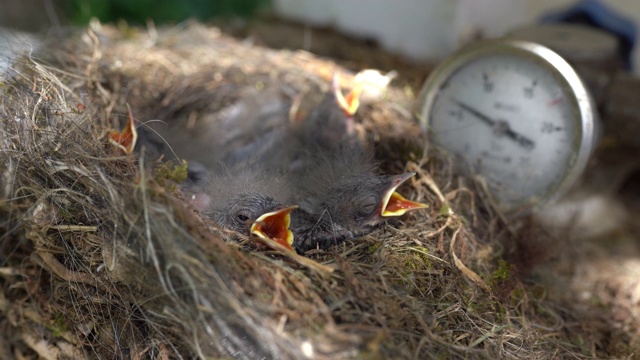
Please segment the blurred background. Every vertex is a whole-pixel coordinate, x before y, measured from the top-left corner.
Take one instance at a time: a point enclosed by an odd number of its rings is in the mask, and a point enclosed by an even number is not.
[[[635,42],[635,34],[628,25],[640,21],[640,2],[633,0],[584,1],[566,0],[530,0],[522,1],[500,0],[400,0],[392,2],[384,0],[240,0],[66,0],[3,0],[0,4],[0,26],[30,31],[44,30],[70,24],[86,24],[93,16],[104,22],[125,21],[129,24],[145,24],[150,18],[156,24],[177,23],[188,18],[195,18],[207,22],[213,21],[230,23],[237,28],[246,20],[258,18],[293,22],[309,29],[334,29],[340,32],[404,57],[413,62],[437,60],[470,41],[482,38],[502,36],[519,27],[544,21],[571,20],[597,27],[606,27],[624,42]],[[291,47],[308,48],[313,41],[313,31],[306,31],[297,44],[289,42],[284,45]],[[637,49],[629,54],[629,65],[636,69],[640,68],[640,56]],[[611,14],[618,18],[611,21]],[[626,44],[629,51],[633,47]]]

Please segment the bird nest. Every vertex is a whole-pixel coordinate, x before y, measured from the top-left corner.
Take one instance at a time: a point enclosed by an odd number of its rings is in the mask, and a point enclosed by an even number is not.
[[[44,44],[38,52],[15,62],[2,84],[1,117],[0,280],[0,358],[217,358],[221,357],[290,359],[487,357],[492,358],[563,358],[580,351],[579,345],[572,345],[539,288],[523,285],[513,263],[503,260],[513,249],[503,244],[520,244],[546,236],[533,226],[507,227],[476,188],[454,175],[449,159],[433,151],[424,156],[422,134],[414,117],[412,92],[391,87],[383,100],[363,107],[357,117],[386,172],[414,171],[418,174],[400,190],[409,198],[429,204],[430,209],[413,212],[369,235],[325,250],[314,250],[301,257],[257,247],[246,239],[237,243],[238,235],[217,229],[186,205],[175,185],[181,178],[181,166],[148,164],[140,154],[127,155],[107,140],[109,131],[126,126],[127,103],[142,126],[149,120],[196,119],[205,111],[222,109],[249,88],[259,89],[275,81],[293,95],[327,89],[334,71],[341,70],[346,86],[354,78],[333,62],[299,51],[275,51],[251,46],[224,36],[218,30],[194,24],[163,30],[116,29],[93,24],[89,29],[70,33]]]

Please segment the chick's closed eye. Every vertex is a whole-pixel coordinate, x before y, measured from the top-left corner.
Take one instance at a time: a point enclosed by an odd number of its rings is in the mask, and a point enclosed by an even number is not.
[[[370,215],[375,211],[378,204],[377,197],[371,194],[357,199],[354,203],[354,206],[359,215],[365,216]]]

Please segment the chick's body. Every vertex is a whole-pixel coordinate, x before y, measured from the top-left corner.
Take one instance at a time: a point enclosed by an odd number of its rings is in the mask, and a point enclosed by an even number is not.
[[[375,161],[360,151],[349,146],[338,151],[315,153],[312,157],[314,165],[296,177],[292,186],[296,191],[292,192],[291,202],[297,203],[300,208],[292,213],[292,229],[295,235],[294,247],[299,253],[314,248],[326,248],[342,241],[362,236],[374,231],[384,220],[383,211],[389,194],[395,190],[395,186],[399,185],[398,176],[377,174]]]
[[[353,131],[353,109],[346,110],[335,81],[332,89],[320,97],[310,97],[320,100],[296,116],[290,114],[290,101],[273,86],[260,90],[249,90],[237,101],[222,111],[204,116],[208,119],[194,129],[175,131],[170,129],[161,133],[179,156],[189,160],[192,184],[186,188],[195,207],[223,227],[247,234],[251,225],[262,215],[286,205],[299,205],[299,209],[291,211],[291,229],[294,233],[293,248],[300,252],[317,247],[324,248],[342,241],[370,233],[385,220],[383,213],[390,194],[399,183],[398,176],[380,175],[372,156]]]
[[[223,166],[227,167],[226,171],[233,171],[236,166],[246,167],[250,164],[258,163],[266,151],[273,151],[281,140],[285,129],[290,102],[275,86],[259,90],[249,87],[240,91],[238,100],[221,109],[206,109],[200,112],[196,120],[192,121],[182,116],[162,122],[151,122],[148,126],[166,142],[164,153],[170,151],[191,164],[195,163],[211,172]]]
[[[287,159],[282,167],[289,175],[287,180],[291,183],[290,202],[298,204],[300,208],[292,213],[292,229],[295,235],[294,247],[299,253],[314,248],[325,248],[345,240],[363,236],[373,231],[390,216],[395,216],[386,211],[388,204],[398,205],[416,208],[423,205],[410,202],[395,193],[395,188],[414,174],[409,173],[400,175],[382,175],[378,173],[378,167],[373,157],[354,130],[353,116],[356,108],[344,100],[335,80],[332,89],[317,106],[310,111],[307,117],[289,126],[285,135],[286,152],[289,158],[282,156],[274,160]],[[357,98],[347,96],[356,102]]]

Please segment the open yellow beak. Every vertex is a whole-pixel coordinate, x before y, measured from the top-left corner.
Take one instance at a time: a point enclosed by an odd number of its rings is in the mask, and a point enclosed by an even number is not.
[[[361,83],[356,83],[351,91],[345,96],[342,93],[339,83],[339,76],[337,71],[334,76],[332,85],[333,91],[339,106],[344,113],[348,117],[353,117],[357,111],[359,107],[360,103],[360,97],[362,93],[363,88]]]
[[[127,155],[131,154],[134,150],[137,142],[138,136],[135,120],[133,117],[131,110],[127,103],[128,113],[128,118],[126,127],[121,131],[111,130],[108,134],[108,141],[112,144],[121,149]]]
[[[292,247],[294,238],[293,233],[289,230],[290,222],[290,212],[297,208],[299,206],[291,206],[285,208],[263,214],[251,225],[250,233],[265,241],[264,241],[268,246],[270,241],[274,241],[290,250],[295,252]]]
[[[419,209],[429,208],[427,204],[415,202],[407,199],[397,192],[395,190],[404,182],[415,175],[415,173],[411,172],[399,176],[395,179],[391,187],[387,191],[383,199],[380,216],[387,217],[402,216],[408,211]]]

